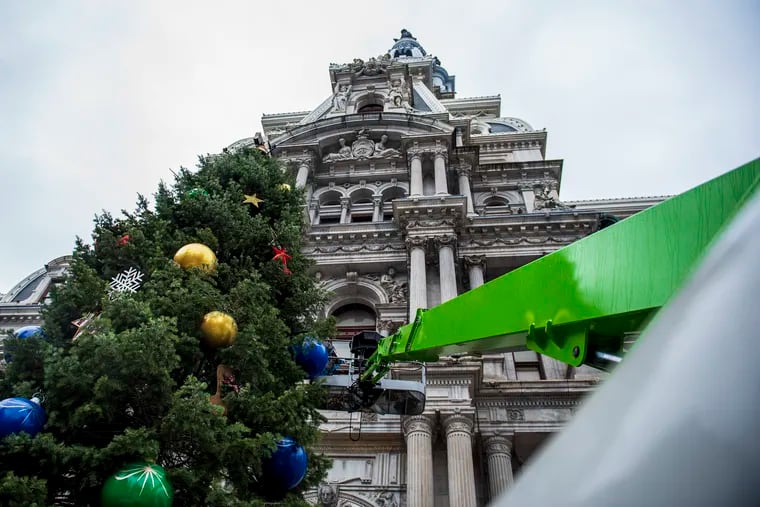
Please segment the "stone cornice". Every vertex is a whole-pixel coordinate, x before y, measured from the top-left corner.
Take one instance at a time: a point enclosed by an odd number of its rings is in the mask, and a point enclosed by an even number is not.
[[[493,188],[506,189],[531,189],[535,186],[542,185],[549,181],[558,185],[561,181],[563,160],[543,160],[528,162],[510,162],[491,164],[481,164],[473,168],[471,176],[471,186],[474,191],[488,191]]]
[[[407,225],[412,219],[420,223],[424,220],[434,220],[453,219],[455,224],[460,224],[465,216],[466,212],[466,198],[463,196],[419,196],[408,198],[394,200],[393,204],[394,218],[401,229],[406,229]]]
[[[348,133],[364,128],[370,128],[374,130],[395,129],[401,132],[413,131],[440,134],[450,134],[454,131],[452,126],[436,118],[416,114],[381,112],[333,116],[320,119],[312,123],[290,126],[285,133],[273,140],[277,144],[272,149],[273,155],[278,156],[283,148],[291,149],[293,145],[298,145],[305,140],[327,135],[334,136],[344,132]]]

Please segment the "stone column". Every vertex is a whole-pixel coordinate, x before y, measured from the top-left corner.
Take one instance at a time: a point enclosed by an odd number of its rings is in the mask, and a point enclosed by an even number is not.
[[[373,217],[372,222],[378,222],[383,221],[383,217],[382,204],[383,204],[381,196],[373,196],[373,206],[374,204],[373,213]]]
[[[313,225],[318,224],[319,201],[314,200],[309,203],[309,223]]]
[[[473,198],[471,190],[469,177],[470,177],[470,165],[463,165],[458,168],[457,171],[458,176],[460,193],[466,197],[467,201],[467,216],[473,216],[475,215]]]
[[[423,191],[422,166],[422,152],[418,149],[407,149],[407,155],[410,160],[410,196],[417,196],[422,195]]]
[[[463,415],[455,414],[443,419],[443,427],[446,434],[448,470],[449,502],[450,507],[476,507],[476,497],[472,445],[472,433],[473,423],[471,418]]]
[[[305,188],[308,177],[312,164],[311,158],[303,158],[298,160],[299,167],[296,179],[296,188]]]
[[[435,185],[436,195],[448,195],[448,190],[446,172],[447,150],[442,146],[437,146],[434,155],[434,165]]]
[[[470,290],[474,289],[484,284],[484,273],[486,260],[485,256],[469,256],[465,258],[465,264],[467,267],[468,271]]]
[[[432,422],[428,416],[418,415],[405,418],[402,423],[403,430],[406,442],[407,468],[406,472],[407,494],[407,506],[412,507],[434,507],[432,444],[433,430]]]
[[[456,147],[462,147],[464,146],[463,137],[463,128],[461,127],[456,127],[455,130],[455,139]]]
[[[343,224],[350,223],[350,217],[349,213],[350,199],[347,197],[342,197],[341,200],[341,212],[340,223]]]
[[[485,438],[483,444],[484,450],[486,454],[488,470],[490,499],[493,501],[502,493],[508,489],[513,483],[513,475],[511,462],[512,440],[511,436],[492,435]]]
[[[457,296],[457,288],[455,267],[454,254],[454,245],[455,237],[451,235],[435,237],[435,240],[439,250],[439,268],[440,286],[441,304]]]
[[[409,323],[413,322],[418,308],[427,308],[427,293],[425,251],[426,238],[422,237],[407,238],[407,244],[410,250],[409,296]]]

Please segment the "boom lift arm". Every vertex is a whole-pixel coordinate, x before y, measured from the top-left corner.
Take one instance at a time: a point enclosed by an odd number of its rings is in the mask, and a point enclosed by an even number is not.
[[[364,353],[358,380],[350,386],[356,398],[362,400],[363,408],[378,411],[376,401],[385,376],[393,363],[409,361],[437,361],[439,356],[530,349],[574,366],[585,364],[601,367],[621,359],[624,335],[641,331],[648,321],[680,287],[719,233],[760,185],[760,160],[755,160],[532,262],[429,310],[419,310],[413,323],[402,327],[393,335],[380,340],[374,353]],[[421,412],[419,402],[414,411]]]

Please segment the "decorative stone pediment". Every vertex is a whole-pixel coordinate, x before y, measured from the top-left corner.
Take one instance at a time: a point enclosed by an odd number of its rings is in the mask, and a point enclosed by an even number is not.
[[[335,152],[327,154],[323,158],[324,163],[343,161],[365,160],[373,158],[382,159],[401,158],[401,153],[398,149],[387,147],[388,135],[382,134],[377,142],[372,141],[369,137],[369,133],[367,129],[360,129],[356,134],[356,140],[348,146],[345,138],[340,138],[339,141],[340,148]]]
[[[366,62],[362,59],[356,58],[351,63],[341,64],[330,64],[330,70],[339,73],[351,73],[358,77],[363,76],[376,76],[387,72],[388,68],[392,64],[391,56],[387,53],[376,57],[370,57]]]

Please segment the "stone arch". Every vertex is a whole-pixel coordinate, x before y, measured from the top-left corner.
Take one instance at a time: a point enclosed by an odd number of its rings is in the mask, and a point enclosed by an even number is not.
[[[322,187],[315,191],[312,197],[312,199],[318,200],[321,203],[327,202],[327,200],[332,200],[335,196],[339,202],[342,197],[348,197],[346,190],[344,188],[335,186],[337,187]]]
[[[356,494],[349,493],[344,491],[339,491],[336,506],[348,505],[362,507],[376,507],[376,504],[369,500]],[[317,495],[317,491],[312,490],[304,494],[305,501],[311,505],[317,506],[321,505]]]
[[[356,203],[365,202],[372,203],[372,200],[375,194],[375,191],[373,191],[374,185],[370,186],[357,186],[349,188],[347,193],[352,203]]]
[[[498,191],[496,192],[486,192],[477,194],[474,201],[475,206],[486,206],[489,201],[496,199],[502,201],[504,206],[508,204],[513,205],[524,204],[522,199],[517,191]]]
[[[391,191],[393,189],[399,189],[403,192],[404,196],[408,195],[409,189],[409,184],[406,182],[398,182],[394,183],[388,182],[377,187],[377,193],[385,196],[387,192]],[[397,196],[393,198],[398,198]]]
[[[349,281],[345,279],[339,280],[329,280],[323,284],[323,288],[328,291],[333,293],[333,296],[325,308],[325,315],[329,316],[336,310],[345,305],[355,303],[362,304],[368,307],[378,314],[377,305],[388,303],[388,297],[385,291],[379,283],[363,277],[359,277],[356,281]]]
[[[354,94],[349,101],[347,109],[357,114],[363,107],[371,105],[376,105],[384,108],[386,100],[386,94],[376,91],[365,91],[367,92]]]
[[[348,141],[354,139],[357,131],[361,129],[368,128],[366,116],[362,114],[346,114],[348,115],[322,118],[313,122],[296,125],[277,138],[277,143],[272,146],[272,155],[276,157],[282,155],[288,156],[292,153],[300,153],[305,149],[314,150],[320,157],[337,150],[339,138],[343,137]],[[385,111],[381,114],[377,113],[377,119],[372,122],[370,138],[376,143],[382,133],[388,135],[392,142],[397,142],[408,136],[418,134],[453,134],[455,128],[446,121],[421,115],[411,115],[403,113]]]

